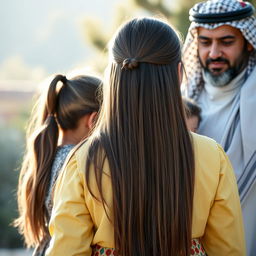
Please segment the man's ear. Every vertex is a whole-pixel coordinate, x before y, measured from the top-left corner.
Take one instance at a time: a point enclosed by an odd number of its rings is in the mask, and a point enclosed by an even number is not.
[[[183,66],[181,62],[179,62],[178,65],[178,76],[180,84],[181,85],[183,77]]]
[[[248,41],[247,44],[247,49],[249,52],[253,51],[254,48],[253,47]]]
[[[94,126],[96,120],[97,112],[91,112],[93,113],[89,114],[89,116],[87,120],[87,127],[91,130]]]

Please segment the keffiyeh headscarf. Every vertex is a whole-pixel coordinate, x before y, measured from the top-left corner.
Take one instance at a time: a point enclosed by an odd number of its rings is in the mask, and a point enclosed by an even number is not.
[[[202,27],[208,29],[214,29],[220,26],[229,25],[240,30],[247,41],[253,46],[254,50],[250,55],[246,71],[246,75],[249,76],[256,64],[256,19],[253,13],[254,9],[249,3],[235,0],[209,0],[207,1],[196,4],[190,11],[190,19],[192,22],[189,28],[187,37],[186,38],[183,50],[183,60],[187,76],[187,80],[186,83],[188,96],[196,100],[203,88],[204,82],[203,82],[201,65],[198,56],[197,33],[197,28]],[[226,17],[226,13],[236,12],[240,13],[234,21],[234,14],[232,18]],[[214,16],[223,16],[220,18],[214,18]],[[204,17],[201,20],[200,15]],[[217,19],[217,23],[213,21]]]

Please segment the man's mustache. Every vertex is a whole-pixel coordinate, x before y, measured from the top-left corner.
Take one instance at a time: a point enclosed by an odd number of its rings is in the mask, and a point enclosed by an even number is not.
[[[229,61],[226,59],[222,57],[220,57],[215,59],[209,58],[206,60],[206,66],[207,66],[213,62],[215,63],[218,62],[225,63],[229,65]]]

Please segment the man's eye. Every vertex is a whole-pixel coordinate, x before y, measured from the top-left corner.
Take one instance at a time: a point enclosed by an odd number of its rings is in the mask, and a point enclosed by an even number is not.
[[[226,46],[231,45],[235,42],[233,41],[222,41],[222,44]]]
[[[200,44],[206,46],[206,45],[210,45],[210,41],[200,41]]]

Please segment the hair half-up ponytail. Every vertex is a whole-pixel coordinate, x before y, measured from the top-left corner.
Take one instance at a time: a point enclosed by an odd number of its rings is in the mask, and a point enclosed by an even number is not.
[[[91,172],[95,174],[101,201],[107,207],[105,203],[101,178],[105,171],[103,167],[104,159],[108,160],[113,193],[113,219],[115,246],[118,255],[126,256],[135,255],[143,255],[160,256],[173,255],[186,256],[190,255],[192,227],[192,219],[195,167],[193,145],[186,125],[181,95],[178,66],[181,61],[181,43],[175,31],[166,23],[155,19],[147,18],[130,20],[120,28],[111,42],[110,54],[109,81],[105,84],[102,111],[99,117],[98,132],[92,135],[86,165],[86,179],[90,192],[94,195],[90,186]],[[105,158],[100,156],[101,152],[105,153]]]

